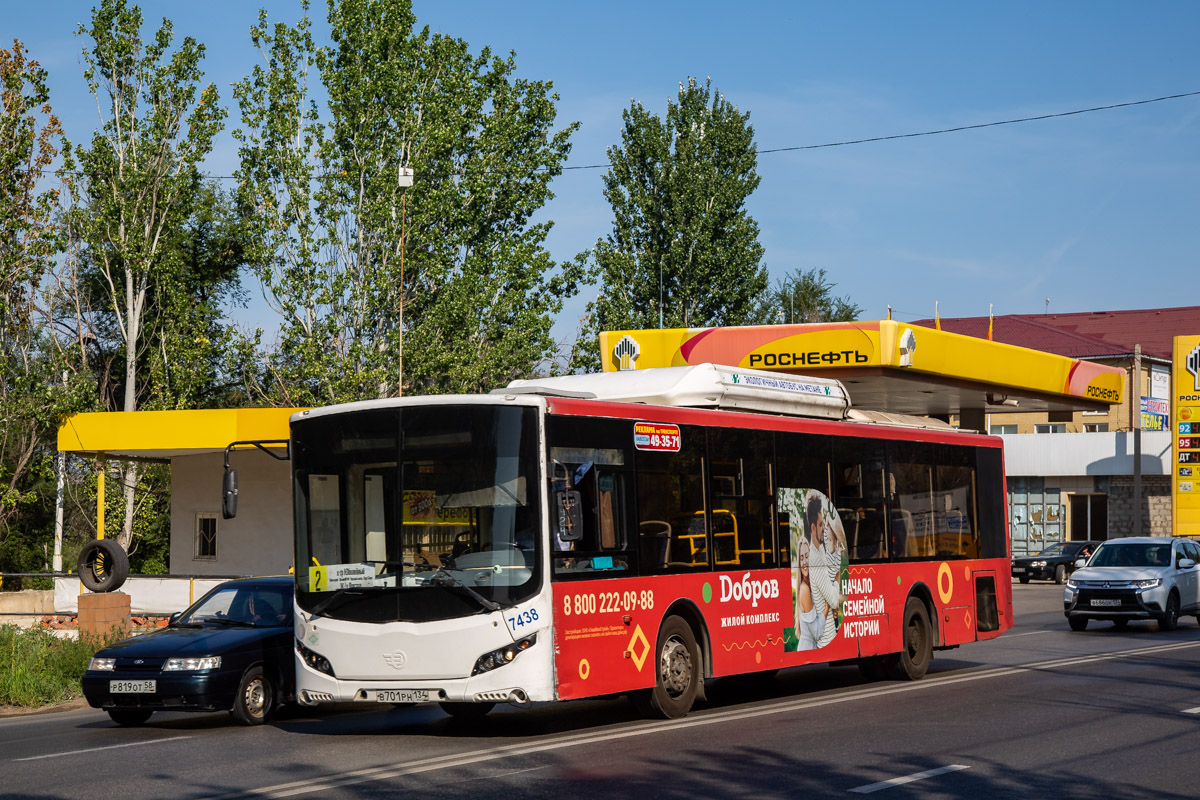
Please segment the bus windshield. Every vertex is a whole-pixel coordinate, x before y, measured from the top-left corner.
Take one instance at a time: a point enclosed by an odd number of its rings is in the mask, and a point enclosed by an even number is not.
[[[292,423],[298,603],[308,612],[361,621],[425,621],[477,614],[518,603],[534,595],[540,585],[536,416],[534,408],[469,404],[391,407],[317,416]]]

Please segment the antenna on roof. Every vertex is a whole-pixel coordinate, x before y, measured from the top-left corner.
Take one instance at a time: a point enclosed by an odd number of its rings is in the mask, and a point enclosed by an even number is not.
[[[1045,312],[1048,316],[1048,308],[1050,300],[1050,298],[1046,296],[1045,301]]]

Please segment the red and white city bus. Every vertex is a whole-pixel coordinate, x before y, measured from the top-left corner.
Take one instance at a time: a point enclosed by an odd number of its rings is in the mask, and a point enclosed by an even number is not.
[[[855,661],[869,678],[920,679],[936,650],[997,636],[1013,624],[1001,440],[932,422],[853,410],[839,382],[701,365],[517,382],[490,395],[421,397],[362,402],[300,412],[290,420],[296,533],[297,693],[300,702],[439,702],[451,715],[481,715],[499,701],[517,704],[628,693],[645,713],[672,718],[686,715],[710,678],[823,662]]]

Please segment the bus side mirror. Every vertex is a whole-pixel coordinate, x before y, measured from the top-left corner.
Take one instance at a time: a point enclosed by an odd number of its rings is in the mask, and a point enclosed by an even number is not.
[[[222,509],[224,519],[231,519],[235,517],[237,512],[238,489],[237,480],[237,470],[232,468],[226,467],[223,478]]]
[[[583,535],[583,522],[580,492],[573,490],[560,490],[555,492],[555,501],[557,510],[556,525],[556,534],[561,541],[570,542],[581,540]]]

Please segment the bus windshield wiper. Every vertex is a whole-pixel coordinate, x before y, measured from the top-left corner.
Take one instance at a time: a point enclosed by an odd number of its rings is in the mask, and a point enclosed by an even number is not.
[[[365,590],[361,587],[343,587],[333,591],[331,594],[319,602],[309,613],[314,616],[319,614],[337,599],[349,595],[365,595]]]
[[[410,562],[399,562],[403,566],[418,569],[425,569],[434,571],[436,576],[440,576],[441,580],[437,581],[438,585],[446,585],[464,590],[483,607],[490,611],[495,611],[501,608],[499,604],[487,598],[470,586],[457,579],[442,566],[429,563],[418,564]]]

